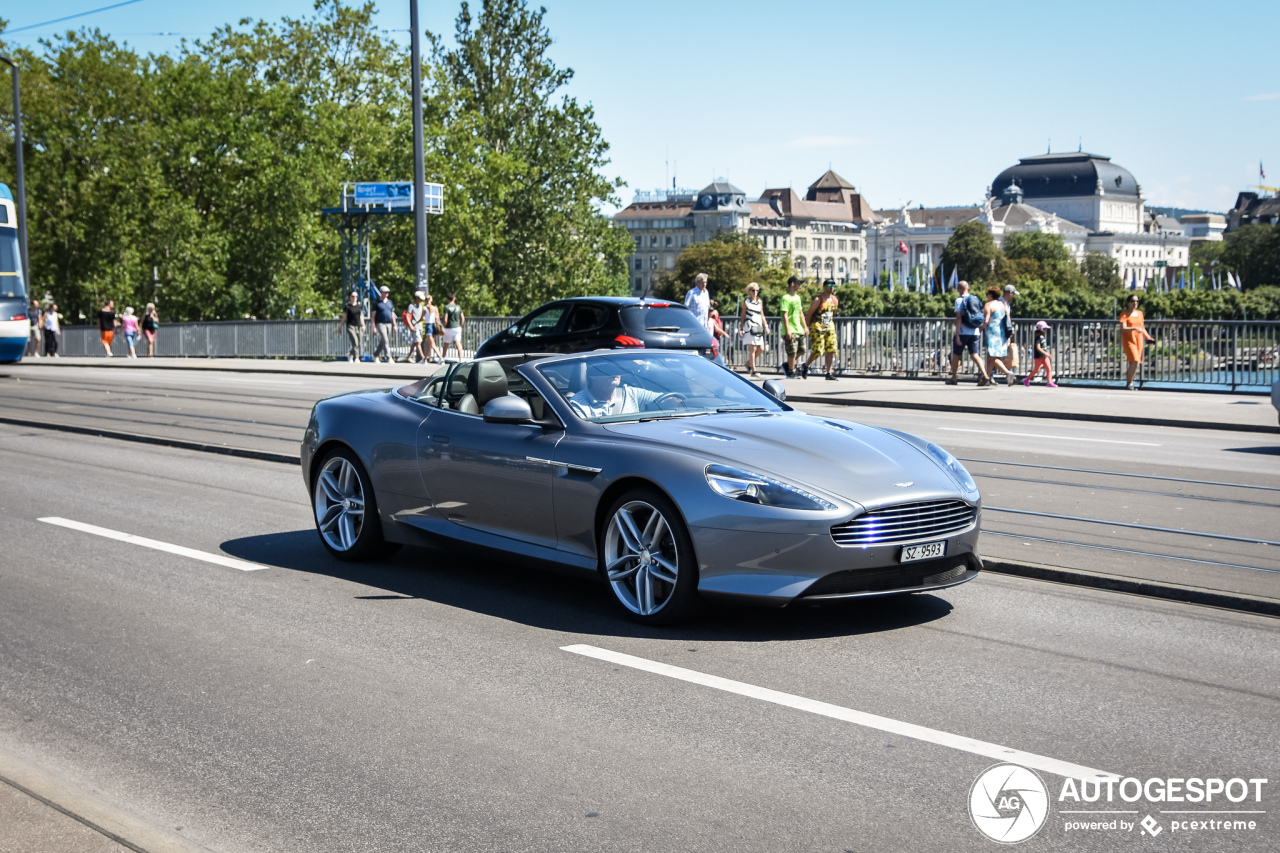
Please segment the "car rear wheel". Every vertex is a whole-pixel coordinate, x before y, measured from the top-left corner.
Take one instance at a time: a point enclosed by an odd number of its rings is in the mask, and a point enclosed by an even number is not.
[[[313,508],[318,532],[325,547],[339,560],[356,561],[385,557],[399,548],[385,542],[377,512],[376,500],[366,471],[352,452],[344,448],[337,448],[327,453],[320,465],[313,490]]]
[[[692,543],[680,514],[669,500],[654,491],[639,489],[624,494],[613,504],[605,518],[601,549],[600,570],[609,586],[614,600],[631,619],[647,624],[672,624],[690,616],[697,605],[697,566]]]

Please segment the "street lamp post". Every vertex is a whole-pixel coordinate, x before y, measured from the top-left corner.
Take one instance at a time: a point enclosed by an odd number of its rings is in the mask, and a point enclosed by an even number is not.
[[[413,189],[413,201],[417,273],[416,278],[416,289],[428,293],[429,287],[427,265],[428,251],[426,217],[424,147],[420,42],[417,0],[410,0],[411,34],[411,65],[414,162]]]
[[[27,223],[25,197],[25,181],[19,81],[19,70],[17,64],[8,57],[0,56],[0,61],[10,66],[12,74],[14,125],[16,156],[17,207],[19,241],[24,285],[31,288],[28,254]]]

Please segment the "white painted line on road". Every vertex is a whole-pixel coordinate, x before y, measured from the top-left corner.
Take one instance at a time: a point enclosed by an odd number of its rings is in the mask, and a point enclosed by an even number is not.
[[[267,569],[269,567],[217,554],[206,552],[84,523],[57,517],[45,517],[37,520],[70,529],[198,560],[244,571],[255,571]]]
[[[1009,436],[1030,437],[1055,440],[1076,441],[1154,447],[1162,446],[1161,444],[1153,443],[1124,441],[1054,435],[1017,433],[1000,430],[995,430],[1000,437]],[[939,429],[945,431],[954,431],[972,433],[993,434],[993,430],[954,428],[940,427]]]
[[[791,708],[816,714],[886,732],[971,753],[1002,762],[1010,762],[1057,775],[1077,779],[1110,778],[1119,781],[1123,776],[1071,763],[905,722],[717,676],[583,644],[560,647],[564,651]]]

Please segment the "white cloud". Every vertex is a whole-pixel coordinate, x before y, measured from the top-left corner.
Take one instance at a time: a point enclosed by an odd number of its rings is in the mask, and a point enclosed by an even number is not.
[[[856,137],[825,135],[821,136],[808,136],[799,138],[787,143],[786,147],[796,149],[825,148],[838,148],[851,146],[863,143],[866,140]]]
[[[1264,101],[1280,99],[1280,93],[1269,93],[1265,94],[1261,94],[1245,97],[1244,100],[1249,101]]]

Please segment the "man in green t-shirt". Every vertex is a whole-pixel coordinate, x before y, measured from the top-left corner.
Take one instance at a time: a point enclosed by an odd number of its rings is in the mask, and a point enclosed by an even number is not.
[[[788,280],[788,293],[781,298],[781,309],[784,321],[783,326],[785,348],[787,359],[785,374],[787,378],[794,378],[797,357],[803,357],[806,349],[807,328],[805,324],[802,299],[797,295],[802,283],[797,277],[793,276]]]
[[[450,294],[448,301],[442,312],[444,320],[444,349],[443,354],[447,359],[451,345],[456,348],[458,360],[464,359],[461,343],[462,328],[465,323],[465,316],[461,308],[456,302],[456,294]]]

